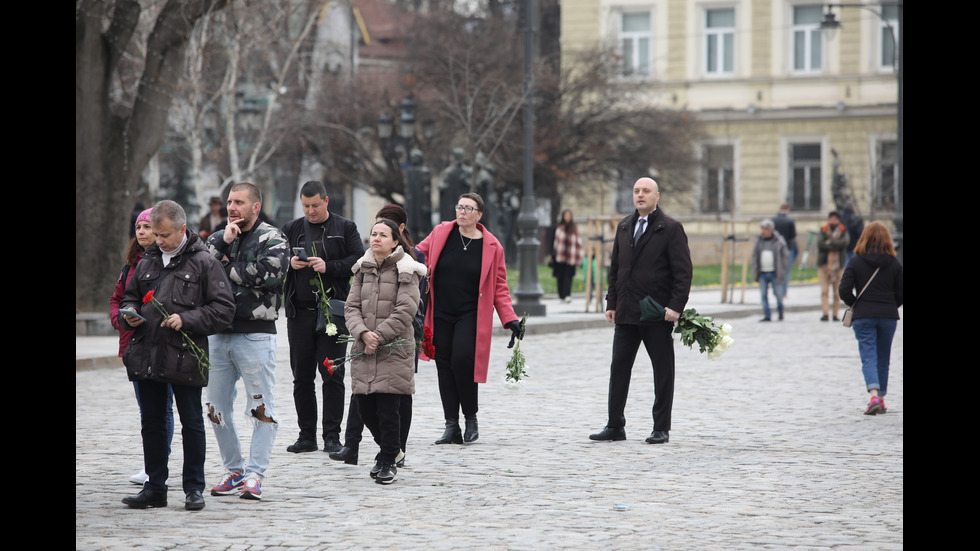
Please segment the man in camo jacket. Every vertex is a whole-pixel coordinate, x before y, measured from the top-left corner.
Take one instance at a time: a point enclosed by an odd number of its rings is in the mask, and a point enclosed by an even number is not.
[[[230,327],[209,338],[211,369],[206,408],[227,473],[210,492],[215,496],[240,494],[241,498],[259,500],[262,494],[262,481],[267,470],[278,425],[274,404],[276,353],[276,326],[288,256],[287,241],[281,230],[260,220],[261,192],[251,183],[238,183],[232,187],[227,200],[228,223],[225,229],[209,236],[206,250],[222,263],[231,283],[236,305],[235,317]],[[233,406],[237,392],[236,385],[239,379],[243,380],[247,395],[246,410],[253,426],[250,452],[246,462],[235,426]]]

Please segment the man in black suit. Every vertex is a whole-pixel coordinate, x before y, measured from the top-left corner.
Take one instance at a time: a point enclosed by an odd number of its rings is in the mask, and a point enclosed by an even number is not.
[[[606,319],[616,324],[610,375],[608,403],[608,422],[603,430],[590,436],[591,440],[608,441],[625,440],[625,408],[633,365],[641,341],[653,363],[655,398],[653,409],[653,432],[645,441],[652,444],[666,443],[669,439],[674,382],[674,356],[672,331],[689,298],[693,269],[687,237],[680,222],[666,215],[657,206],[660,196],[659,187],[654,180],[644,177],[636,181],[633,188],[633,199],[636,211],[618,224],[609,270]],[[640,321],[640,303],[647,295],[665,308],[664,321]]]

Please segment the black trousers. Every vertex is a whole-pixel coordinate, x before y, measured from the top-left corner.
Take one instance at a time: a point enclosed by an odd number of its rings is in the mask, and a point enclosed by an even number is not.
[[[362,439],[362,435],[365,424],[361,416],[355,399],[352,398],[348,413],[347,423],[345,433],[345,437],[344,446],[354,449],[359,448],[359,444]],[[412,412],[413,396],[409,394],[400,395],[399,413],[400,423],[399,435],[400,449],[405,451],[412,418]]]
[[[373,393],[354,395],[352,399],[356,402],[361,418],[372,434],[375,442],[379,445],[381,458],[393,464],[399,452],[399,442],[400,420],[399,411],[402,394]]]
[[[183,453],[182,488],[185,493],[194,490],[205,490],[206,441],[202,402],[202,388],[142,380],[136,386],[139,398],[145,471],[149,477],[143,488],[156,492],[166,491],[165,481],[169,478],[168,462],[170,449],[170,434],[167,428],[167,408],[170,400],[168,387],[172,388],[174,402],[180,418]]]
[[[318,405],[316,395],[315,379],[318,371],[321,377],[323,406],[322,419],[323,439],[339,439],[345,406],[345,366],[338,366],[332,376],[323,364],[326,358],[337,359],[346,355],[347,343],[337,343],[337,337],[315,332],[316,310],[297,309],[296,317],[287,319],[287,330],[290,352],[290,360],[293,377],[293,394],[300,432],[299,439],[316,441]],[[346,332],[343,317],[333,316],[332,322],[338,326],[338,335]]]
[[[608,426],[614,428],[624,427],[626,423],[625,416],[625,409],[633,367],[640,344],[643,344],[652,363],[655,394],[655,399],[652,410],[654,430],[669,431],[671,427],[671,414],[674,389],[675,361],[672,335],[673,323],[658,322],[651,325],[638,325],[616,324],[613,345],[613,355],[611,364],[608,403]]]
[[[555,263],[553,271],[557,282],[557,289],[559,298],[563,299],[570,296],[571,294],[572,283],[576,269],[575,265],[564,263]]]
[[[436,316],[434,321],[433,344],[436,349],[435,356],[440,394],[446,420],[458,420],[460,408],[465,416],[475,416],[478,411],[478,385],[474,380],[476,325],[476,312],[453,321]]]

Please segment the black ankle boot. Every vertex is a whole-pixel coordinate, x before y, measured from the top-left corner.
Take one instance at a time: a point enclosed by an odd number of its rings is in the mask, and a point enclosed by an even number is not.
[[[342,461],[346,464],[354,465],[358,465],[358,446],[350,447],[343,446],[340,450],[329,453],[329,457],[334,460]]]
[[[435,444],[463,444],[463,438],[458,419],[446,420],[446,421],[446,428],[444,433],[441,438],[436,441]]]
[[[465,431],[463,435],[463,442],[470,443],[478,439],[479,436],[477,419],[475,415],[465,418]]]

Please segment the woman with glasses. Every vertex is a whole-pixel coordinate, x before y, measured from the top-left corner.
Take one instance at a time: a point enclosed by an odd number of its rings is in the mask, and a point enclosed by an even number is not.
[[[511,347],[515,339],[523,339],[523,330],[513,307],[507,282],[503,245],[479,222],[485,210],[483,199],[477,193],[463,193],[455,206],[456,220],[441,223],[416,247],[424,253],[431,277],[425,327],[432,328],[439,387],[446,424],[445,432],[435,444],[455,444],[470,443],[478,439],[478,383],[485,383],[487,378],[494,309],[503,326],[512,331]],[[459,422],[460,410],[465,418],[465,432],[461,430]]]

